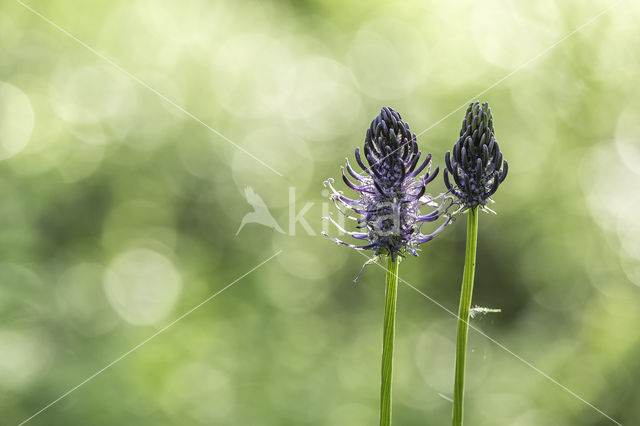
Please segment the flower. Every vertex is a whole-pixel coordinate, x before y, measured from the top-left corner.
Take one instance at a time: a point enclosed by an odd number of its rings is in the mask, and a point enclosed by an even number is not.
[[[342,179],[348,187],[357,192],[358,198],[347,198],[333,187],[334,180],[330,178],[325,183],[331,190],[330,197],[340,212],[347,218],[356,222],[360,232],[349,232],[345,230],[330,217],[324,218],[330,221],[341,231],[358,240],[366,241],[361,246],[347,243],[323,233],[337,243],[359,250],[374,250],[376,255],[385,254],[390,256],[394,262],[398,255],[403,256],[406,250],[416,256],[419,244],[432,240],[450,222],[450,218],[431,234],[421,234],[422,223],[436,221],[441,215],[446,214],[446,200],[439,207],[434,201],[437,197],[433,198],[425,197],[426,187],[438,174],[438,168],[431,174],[431,154],[427,155],[422,163],[418,164],[421,154],[418,148],[415,134],[411,133],[409,125],[403,121],[399,113],[388,107],[384,107],[367,130],[364,145],[364,155],[369,167],[363,163],[359,148],[355,148],[355,160],[365,173],[361,174],[354,171],[347,158],[346,171],[357,183],[352,182],[342,167]],[[438,208],[425,215],[421,215],[420,208],[425,205],[438,206]],[[418,176],[426,167],[425,176]]]
[[[445,155],[446,168],[444,172],[444,181],[448,190],[457,197],[463,206],[468,208],[483,207],[505,179],[508,171],[508,164],[505,159],[503,168],[503,156],[495,138],[491,110],[486,102],[481,105],[477,101],[470,104],[463,120],[459,138],[453,148],[453,156],[449,151]],[[451,185],[448,174],[453,176],[455,185]]]

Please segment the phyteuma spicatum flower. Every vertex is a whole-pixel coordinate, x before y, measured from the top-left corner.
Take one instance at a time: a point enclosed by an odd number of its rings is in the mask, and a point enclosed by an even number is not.
[[[330,178],[325,183],[331,190],[330,196],[339,211],[349,219],[357,222],[358,232],[349,232],[344,229],[330,217],[324,219],[331,221],[340,231],[364,242],[360,245],[351,244],[322,233],[337,243],[359,250],[373,250],[376,255],[389,255],[393,261],[407,252],[417,256],[417,249],[420,244],[432,240],[452,220],[445,214],[453,199],[444,197],[444,193],[435,197],[426,196],[426,187],[438,174],[438,167],[431,173],[431,154],[427,154],[422,161],[415,134],[411,133],[409,125],[403,121],[399,113],[388,107],[384,107],[372,123],[366,134],[363,153],[368,166],[364,162],[359,148],[355,148],[355,160],[363,172],[358,174],[346,159],[346,170],[342,166],[342,178],[345,184],[358,195],[353,198],[347,198],[341,191],[337,191],[333,185],[334,180]],[[446,217],[444,223],[433,232],[424,235],[421,231],[423,223],[437,221],[442,216]],[[437,207],[427,214],[421,214],[421,208],[426,205]],[[438,205],[435,200],[443,197],[442,202]],[[423,176],[419,175],[426,170]]]
[[[444,181],[448,190],[457,197],[463,208],[484,208],[501,183],[505,180],[508,170],[508,165],[495,138],[491,110],[486,102],[481,105],[477,101],[470,104],[463,120],[459,138],[455,144],[452,151],[445,154],[446,168],[444,172]],[[449,178],[450,173],[454,179],[452,183]]]

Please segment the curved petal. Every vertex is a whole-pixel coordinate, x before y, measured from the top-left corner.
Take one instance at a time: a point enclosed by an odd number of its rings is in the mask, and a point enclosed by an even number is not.
[[[426,157],[422,164],[414,171],[410,174],[413,177],[417,176],[430,162],[431,160],[431,155],[429,152]]]
[[[348,158],[346,158],[346,165],[348,173],[355,179],[361,182],[364,182],[366,178],[366,177],[359,174],[354,171],[349,162]]]

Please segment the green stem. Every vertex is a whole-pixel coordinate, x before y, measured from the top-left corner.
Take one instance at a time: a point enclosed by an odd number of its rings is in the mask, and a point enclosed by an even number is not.
[[[381,395],[380,418],[380,426],[391,426],[391,405],[392,383],[393,349],[394,345],[395,325],[396,304],[397,296],[398,270],[399,258],[393,262],[390,255],[388,259],[385,296],[385,309],[383,339],[382,367],[381,372]]]
[[[471,303],[474,280],[476,256],[478,218],[478,212],[477,208],[468,209],[468,217],[466,242],[465,263],[459,309],[458,318],[455,373],[453,411],[453,426],[462,426],[463,422],[463,410],[464,388],[466,356],[466,350],[468,331],[469,312]]]

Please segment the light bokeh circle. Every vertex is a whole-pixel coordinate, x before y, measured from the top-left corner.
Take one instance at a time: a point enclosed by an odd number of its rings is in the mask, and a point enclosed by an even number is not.
[[[104,287],[109,301],[117,313],[127,322],[137,325],[147,325],[152,324],[164,318],[172,309],[179,295],[181,287],[180,275],[170,260],[156,251],[145,249],[133,249],[117,256],[111,263],[104,277]]]
[[[0,161],[12,157],[22,151],[28,144],[32,134],[35,120],[33,107],[27,95],[20,89],[6,82],[0,82]]]

